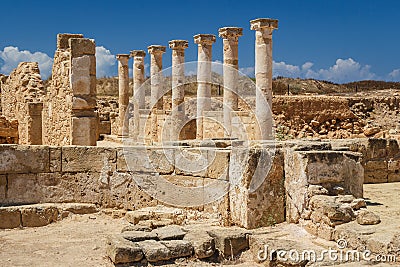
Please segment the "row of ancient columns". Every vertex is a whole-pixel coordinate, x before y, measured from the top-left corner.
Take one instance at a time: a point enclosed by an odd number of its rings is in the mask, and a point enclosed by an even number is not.
[[[251,21],[251,29],[255,31],[256,40],[255,47],[256,103],[255,111],[259,126],[255,137],[260,140],[272,139],[272,121],[270,109],[266,108],[266,102],[272,110],[272,31],[278,27],[278,21],[274,19],[256,19]],[[223,59],[224,63],[223,74],[224,89],[223,108],[224,125],[228,138],[232,133],[232,111],[238,111],[238,71],[238,39],[242,34],[242,28],[234,27],[219,28],[219,36],[223,38]],[[120,121],[119,136],[127,136],[128,123],[125,118],[129,101],[129,88],[128,65],[129,57],[133,57],[134,95],[134,103],[137,109],[145,109],[145,99],[144,90],[139,90],[144,81],[144,58],[146,54],[144,50],[135,50],[128,54],[117,54],[119,79],[119,115]],[[209,34],[199,34],[194,36],[194,41],[198,46],[197,91],[197,102],[196,139],[203,139],[203,115],[211,109],[211,79],[212,45],[216,39],[215,35]],[[184,51],[188,46],[188,40],[171,40],[168,45],[172,50],[172,136],[179,137],[179,126],[185,115],[183,82],[185,77],[184,72]],[[152,45],[147,48],[150,55],[151,94],[150,105],[155,110],[163,110],[163,104],[161,84],[162,80],[162,56],[166,50],[166,46]]]

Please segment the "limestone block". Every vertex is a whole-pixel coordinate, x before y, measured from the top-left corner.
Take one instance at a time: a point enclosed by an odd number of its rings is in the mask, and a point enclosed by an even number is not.
[[[171,225],[159,228],[158,228],[152,231],[154,233],[157,235],[158,239],[163,240],[179,240],[183,239],[186,233],[187,232],[183,230],[183,228],[177,225]]]
[[[61,170],[61,147],[56,147],[50,146],[49,149],[49,154],[50,152],[49,159],[49,171],[52,172],[60,172]]]
[[[156,172],[160,174],[171,174],[174,170],[174,161],[175,163],[174,155],[175,151],[171,148],[162,148],[152,147],[148,148],[144,147],[126,147],[123,149],[119,149],[117,155],[117,171],[128,171],[135,172],[152,173]]]
[[[169,249],[170,253],[170,259],[179,258],[190,256],[193,254],[193,247],[191,243],[187,241],[183,240],[171,240],[167,241],[161,241],[160,243],[167,247]]]
[[[381,222],[380,217],[376,214],[370,211],[365,210],[361,210],[357,216],[357,223],[361,225],[373,225],[378,224]]]
[[[361,163],[361,154],[352,152],[340,151],[291,151],[288,148],[285,158],[285,186],[287,193],[286,202],[287,218],[290,222],[297,222],[302,212],[306,207],[308,202],[307,189],[310,184],[318,185],[323,184],[332,194],[336,194],[335,188],[342,188],[345,194],[350,194],[361,199],[363,192],[364,173]]]
[[[18,209],[14,207],[0,207],[0,229],[9,229],[19,227],[21,224],[21,214],[19,210],[20,209]]]
[[[400,171],[400,160],[389,160],[387,163],[387,167],[388,171],[394,171],[392,172]]]
[[[192,244],[194,251],[194,255],[198,258],[200,259],[207,258],[211,257],[215,252],[215,243],[213,238],[205,231],[201,230],[196,230],[198,231],[191,231],[186,234],[184,238],[184,240],[188,241]]]
[[[69,48],[69,39],[74,38],[83,38],[83,35],[81,34],[57,34],[57,49],[65,49]]]
[[[284,180],[283,163],[283,154],[277,150],[274,157],[270,156],[271,148],[266,147],[258,149],[233,149],[231,153],[231,161],[229,167],[229,178],[232,186],[235,185],[229,193],[231,216],[232,222],[240,226],[247,228],[253,228],[272,225],[284,221],[285,200],[285,191],[283,187]]]
[[[142,260],[143,256],[143,253],[140,247],[135,243],[129,241],[119,236],[107,236],[107,241],[106,254],[111,260],[114,264],[121,264],[135,262]]]
[[[400,173],[397,171],[393,172],[389,172],[388,177],[388,181],[389,183],[396,182],[400,182]]]
[[[387,143],[386,139],[370,138],[368,140],[367,148],[367,152],[365,158],[365,160],[377,159],[381,158],[385,158],[387,155],[387,151],[386,146],[387,148]]]
[[[170,258],[170,250],[164,245],[154,240],[145,240],[147,241],[142,241],[137,243],[143,252],[147,260],[147,261],[152,262],[162,261],[171,259]]]
[[[5,175],[0,175],[0,203],[5,203],[6,194],[7,188],[8,184],[7,186],[7,176]]]
[[[97,141],[98,125],[98,121],[97,117],[72,117],[71,138],[71,144],[74,145],[91,146],[95,146]]]
[[[95,55],[95,42],[92,40],[85,38],[71,38],[67,41],[69,42],[69,46],[71,50],[71,57],[73,58],[80,57],[84,55]]]
[[[22,208],[21,209],[21,225],[25,227],[38,227],[47,225],[58,220],[58,208],[53,205],[48,205],[36,206],[36,205],[31,207],[30,206],[26,206]]]
[[[87,203],[63,203],[62,208],[61,206],[62,211],[65,211],[70,212],[76,214],[89,214],[98,212],[98,210],[95,204]]]
[[[71,87],[74,95],[88,95],[91,93],[90,90],[90,65],[91,63],[90,56],[80,56],[82,57],[72,58],[72,62],[70,78]]]
[[[224,256],[232,256],[232,257],[236,255],[240,252],[249,248],[249,243],[248,238],[249,232],[243,230],[239,228],[218,228],[207,231],[210,236],[214,238],[215,242],[215,246],[218,251]]]
[[[13,173],[34,173],[49,172],[49,148],[45,146],[30,146],[2,145],[0,148],[0,174]]]
[[[178,148],[175,152],[175,173],[179,175],[183,175],[207,177],[207,169],[209,165],[208,159],[208,148]]]
[[[64,146],[66,147],[62,147],[62,168],[63,172],[89,172],[87,171],[96,172],[112,172],[116,170],[116,150],[112,148],[96,147]]]
[[[91,97],[73,97],[72,100],[72,109],[75,110],[87,110],[94,109],[96,106],[96,99]]]
[[[208,160],[209,164],[207,168],[207,170],[206,177],[219,179],[226,180],[228,179],[228,169],[229,165],[230,151],[226,150],[210,149],[208,152]]]
[[[170,219],[178,223],[183,221],[184,217],[183,210],[177,208],[173,208],[162,206],[156,206],[154,207],[148,207],[126,212],[125,218],[129,223],[137,224],[141,221],[150,220],[154,220]]]
[[[100,121],[99,126],[99,134],[105,134],[110,135],[111,133],[111,122],[109,121]]]
[[[386,160],[380,159],[382,160],[373,160],[367,161],[364,167],[365,171],[385,170],[389,169],[388,168],[388,162]],[[394,165],[390,166],[393,167],[393,166]]]
[[[126,231],[121,234],[121,236],[124,238],[132,242],[135,242],[147,240],[157,240],[157,234],[153,232],[137,231]]]
[[[387,170],[376,170],[372,171],[365,171],[364,179],[364,183],[386,183],[388,180],[388,174]]]
[[[90,63],[90,67],[89,69],[91,70],[89,72],[92,78],[92,76],[96,77],[96,59],[95,55],[89,55]]]
[[[400,151],[399,145],[396,139],[389,139],[387,142],[387,156],[390,157],[395,157]]]

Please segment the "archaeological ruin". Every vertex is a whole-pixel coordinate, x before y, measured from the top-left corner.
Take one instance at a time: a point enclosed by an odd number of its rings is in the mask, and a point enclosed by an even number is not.
[[[167,46],[155,44],[118,54],[118,95],[106,98],[97,93],[95,41],[80,34],[58,34],[51,79],[42,81],[37,62],[23,62],[7,76],[0,76],[1,100],[0,139],[0,229],[37,227],[60,221],[74,214],[90,214],[105,211],[125,219],[129,224],[118,234],[109,236],[104,243],[106,258],[116,264],[170,262],[178,258],[218,262],[222,259],[238,259],[242,253],[250,253],[255,263],[262,263],[266,266],[306,266],[310,259],[284,265],[285,261],[276,256],[260,259],[260,252],[266,245],[276,250],[286,248],[323,250],[325,242],[346,240],[346,249],[368,250],[373,254],[388,254],[400,257],[400,228],[390,228],[393,219],[380,210],[375,199],[365,197],[365,186],[388,184],[400,190],[400,136],[366,119],[364,114],[387,106],[387,112],[397,115],[400,108],[400,96],[388,95],[381,98],[337,95],[274,95],[272,71],[272,34],[278,27],[278,20],[262,18],[249,21],[255,36],[255,82],[239,71],[238,48],[243,29],[238,27],[220,27],[217,34],[195,34],[192,40],[171,40]],[[223,64],[213,62],[212,49],[217,37],[223,41]],[[192,64],[185,62],[185,50],[197,47],[197,61]],[[172,67],[163,66],[163,55],[170,52],[172,56]],[[324,240],[305,247],[301,240],[307,235],[308,240]],[[382,227],[393,229],[383,238],[378,238]],[[145,60],[150,62],[150,73],[145,72]],[[129,77],[130,66],[133,74],[132,83]]]

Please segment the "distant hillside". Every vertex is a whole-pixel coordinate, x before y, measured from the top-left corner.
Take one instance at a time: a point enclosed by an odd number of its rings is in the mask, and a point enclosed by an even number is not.
[[[367,80],[354,82],[343,84],[339,84],[328,81],[311,79],[290,78],[282,77],[277,77],[273,79],[273,91],[275,95],[284,95],[290,93],[291,95],[314,94],[343,94],[367,91],[390,89],[400,89],[400,82],[391,82]],[[108,78],[97,78],[97,91],[99,96],[118,96],[118,77],[110,77]],[[197,90],[195,82],[194,82],[190,83],[185,90],[186,95],[195,95]],[[212,95],[222,95],[223,90],[219,87],[212,85]],[[217,81],[222,84],[223,79],[220,75],[213,73],[213,82]],[[171,80],[167,77],[167,84],[163,85],[167,87]],[[133,88],[133,80],[130,79],[129,85]],[[187,78],[190,80],[195,81],[195,76]],[[239,81],[240,87],[243,91],[243,83]],[[45,86],[49,85],[49,80],[45,80]],[[254,78],[251,79],[255,82]],[[147,94],[151,93],[146,91]]]
[[[374,90],[391,89],[400,89],[400,82],[392,82],[378,81],[370,80],[367,80],[363,81],[353,82],[345,84],[344,84],[346,87],[351,88],[354,90],[357,88],[358,91]]]

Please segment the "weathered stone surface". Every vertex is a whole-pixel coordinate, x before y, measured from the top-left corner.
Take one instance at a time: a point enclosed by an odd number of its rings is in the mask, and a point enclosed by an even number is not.
[[[152,232],[138,231],[125,231],[121,234],[122,236],[122,237],[132,242],[135,242],[147,240],[156,240],[157,238],[157,237],[156,233]]]
[[[160,174],[171,174],[174,170],[174,149],[170,148],[152,147],[153,148],[137,147],[126,147],[126,148],[118,150],[117,155],[117,171],[128,171],[137,172],[152,173],[156,172]]]
[[[99,212],[95,204],[85,203],[64,203],[62,206],[62,210],[65,211],[67,211],[76,214],[87,214]]]
[[[1,91],[1,101],[2,115],[9,120],[18,120],[18,144],[31,144],[38,145],[42,144],[42,118],[41,114],[43,106],[43,98],[45,94],[45,90],[37,62],[21,62],[16,69],[11,72],[8,78],[2,86]],[[7,131],[11,134],[12,134],[12,131]],[[15,136],[16,135],[10,135],[10,137]]]
[[[95,42],[92,40],[85,38],[71,38],[68,40],[71,51],[72,58],[80,57],[84,55],[95,55]]]
[[[168,260],[171,258],[170,250],[164,245],[154,240],[145,240],[147,241],[142,241],[137,243],[143,252],[148,262],[154,262]]]
[[[185,235],[184,240],[188,241],[192,244],[194,251],[194,255],[198,258],[200,259],[207,258],[211,257],[215,252],[215,243],[213,238],[204,230],[196,230],[194,231],[190,231]]]
[[[71,145],[91,146],[95,146],[98,138],[98,120],[93,112],[89,111],[90,115],[91,116],[73,117],[72,116],[71,133]]]
[[[366,207],[366,203],[364,199],[354,199],[350,204],[351,208],[354,210],[359,210],[360,208],[364,208]]]
[[[35,227],[44,226],[49,224],[58,220],[58,210],[56,206],[52,205],[46,205],[38,206],[34,205],[36,206],[24,206],[21,210],[21,222],[22,226],[27,227]]]
[[[193,253],[193,247],[191,243],[187,241],[183,240],[171,240],[167,241],[160,241],[160,243],[167,247],[169,249],[170,253],[170,258],[177,258],[191,256]]]
[[[131,223],[136,224],[140,222],[141,221],[150,220],[159,221],[157,220],[168,219],[174,221],[177,223],[181,223],[183,219],[183,212],[181,209],[162,206],[158,205],[160,206],[153,207],[149,207],[132,211],[127,212],[125,216],[126,220]]]
[[[215,247],[222,255],[227,256],[234,256],[243,251],[249,248],[249,244],[248,239],[249,232],[239,228],[219,228],[206,231],[210,236],[214,238],[215,243]]]
[[[152,230],[151,225],[143,225],[137,224],[135,225],[131,224],[129,225],[124,227],[121,231],[123,234],[123,232],[132,231],[138,231],[151,232]]]
[[[183,230],[183,228],[177,225],[171,225],[159,228],[158,228],[152,231],[154,233],[157,235],[158,239],[163,240],[178,240],[183,239],[186,233],[187,232]]]
[[[0,229],[7,229],[19,227],[21,224],[21,215],[20,210],[14,207],[13,208],[9,207],[0,207]]]
[[[116,167],[116,150],[111,148],[104,148],[100,147],[96,148],[75,146],[66,146],[62,148],[62,168],[63,172],[86,172],[84,171],[100,172],[104,171],[107,172],[111,172],[115,171]]]
[[[380,217],[376,214],[370,211],[364,210],[362,210],[358,213],[357,218],[357,223],[361,225],[373,225],[378,224],[381,222]]]
[[[254,228],[276,224],[284,221],[285,205],[285,193],[284,186],[283,153],[277,149],[273,155],[273,147],[266,147],[259,149],[246,149],[238,148],[232,150],[229,168],[230,187],[235,187],[229,193],[230,214],[232,222],[242,227],[249,228]]]
[[[45,146],[36,146],[32,147],[11,145],[0,145],[0,174],[15,173],[34,173],[49,172],[49,148]],[[33,160],[26,160],[28,159],[35,159]]]
[[[142,260],[143,257],[143,253],[141,249],[138,244],[129,241],[121,237],[117,236],[111,236],[107,238],[107,244],[106,251],[107,255],[111,260],[115,264],[119,264],[135,262]]]
[[[69,48],[69,42],[68,40],[72,38],[83,38],[83,35],[81,34],[73,34],[66,33],[62,34],[57,34],[57,49],[65,49]]]

